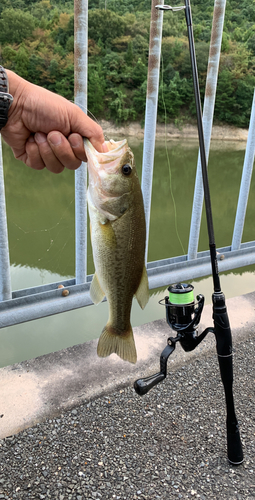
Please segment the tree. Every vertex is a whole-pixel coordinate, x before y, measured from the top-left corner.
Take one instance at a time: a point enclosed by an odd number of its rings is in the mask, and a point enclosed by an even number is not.
[[[35,20],[32,15],[19,9],[10,8],[3,11],[1,16],[0,23],[0,42],[12,44],[13,43],[20,43],[26,39],[31,37],[32,33],[35,28]]]
[[[126,102],[127,95],[125,94],[121,88],[116,88],[118,89],[112,89],[111,93],[112,95],[111,99],[109,99],[109,108],[111,112],[111,117],[113,117],[117,123],[124,121],[126,121],[129,119],[135,119],[136,115],[136,112],[132,105],[129,109],[129,107],[127,107]]]
[[[57,27],[54,31],[53,35],[55,41],[65,48],[67,43],[69,44],[68,46],[70,47],[70,40],[69,42],[70,37],[74,37],[74,15],[71,15],[67,13],[61,13],[58,22]]]
[[[241,79],[237,80],[236,84],[237,84],[236,92],[235,96],[237,111],[234,118],[234,124],[240,127],[248,127],[249,123],[252,103],[255,85],[255,76],[248,75],[245,79]]]
[[[135,90],[133,94],[133,100],[134,106],[138,115],[143,115],[145,111],[146,100],[147,86],[147,80],[145,80],[140,87],[140,88]]]
[[[234,85],[233,78],[230,71],[224,69],[219,76],[216,96],[215,107],[215,115],[220,121],[224,121],[230,123],[233,121],[235,103],[234,94],[235,88],[234,90]]]
[[[168,86],[162,82],[161,82],[159,90],[158,109],[160,114],[167,117],[174,117],[178,116],[181,107],[184,103],[181,96],[180,91],[180,84],[181,80],[179,75],[177,72],[173,78],[170,82]]]
[[[22,77],[27,79],[28,75],[28,71],[29,59],[28,53],[26,49],[22,44],[19,49],[16,53],[15,62],[15,71]]]
[[[35,53],[30,56],[28,68],[28,79],[34,83],[38,85],[42,85],[42,71],[44,66],[44,62],[43,58]]]
[[[125,56],[125,60],[127,64],[128,65],[132,65],[134,58],[133,48],[133,44],[131,40],[128,44],[127,51]]]
[[[143,62],[140,57],[139,57],[132,71],[131,75],[133,86],[137,88],[138,87],[146,80],[147,76],[147,67]]]
[[[1,0],[0,5],[0,14],[5,10],[10,8],[15,9],[25,10],[25,1],[23,0]]]
[[[103,101],[105,93],[105,87],[106,87],[101,65],[96,66],[89,65],[88,72],[88,109],[98,118],[102,112],[104,108],[104,101]]]
[[[94,10],[89,10],[89,24],[88,22],[89,29],[89,38],[91,38],[97,42],[101,40],[103,44],[109,45],[110,41],[111,40],[124,35],[125,29],[126,24],[123,18],[117,14],[109,10],[98,9]]]

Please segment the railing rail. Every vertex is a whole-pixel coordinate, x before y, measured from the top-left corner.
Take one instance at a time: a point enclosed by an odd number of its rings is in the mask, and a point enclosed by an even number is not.
[[[75,217],[76,231],[76,278],[60,282],[70,291],[68,297],[62,297],[62,289],[58,289],[59,282],[11,292],[10,269],[3,173],[2,154],[0,149],[0,328],[74,309],[92,304],[89,293],[92,276],[87,274],[87,216],[86,197],[87,171],[85,163],[75,172],[76,213]],[[194,197],[188,254],[148,263],[147,267],[150,289],[168,285],[174,282],[193,279],[209,275],[211,271],[209,251],[197,252],[203,200],[203,192],[200,159],[198,157],[197,176]],[[148,248],[151,201],[158,97],[163,12],[155,9],[156,5],[163,4],[162,0],[158,1],[152,0],[152,8],[148,76],[148,85],[146,109],[142,186],[145,208],[147,230],[146,259]],[[232,245],[218,249],[219,267],[220,272],[226,271],[255,263],[255,241],[241,243],[255,152],[255,96],[253,101],[249,131],[239,198],[233,235]],[[203,122],[205,131],[206,154],[208,158],[209,153],[220,52],[223,25],[226,0],[215,0],[213,23],[204,108]],[[87,106],[87,42],[88,4],[87,0],[75,0],[75,102],[85,111]]]

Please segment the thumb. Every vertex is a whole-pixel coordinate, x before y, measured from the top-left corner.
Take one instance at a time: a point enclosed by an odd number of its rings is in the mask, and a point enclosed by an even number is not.
[[[75,104],[70,103],[69,113],[69,117],[71,133],[77,133],[86,138],[90,140],[90,141],[97,151],[102,152],[105,148],[104,142],[105,142],[103,131],[101,126],[89,117]]]

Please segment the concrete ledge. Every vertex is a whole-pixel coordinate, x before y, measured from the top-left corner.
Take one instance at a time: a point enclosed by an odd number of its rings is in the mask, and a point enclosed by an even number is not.
[[[0,439],[17,433],[24,429],[32,426],[48,417],[52,417],[83,402],[111,392],[113,390],[132,384],[136,379],[159,371],[159,357],[166,344],[167,338],[173,334],[164,320],[160,320],[134,328],[134,332],[138,356],[138,362],[134,365],[124,362],[114,355],[104,359],[98,358],[96,352],[97,340],[92,341],[17,364],[0,369]],[[229,299],[227,305],[232,330],[234,349],[238,351],[238,343],[243,339],[255,334],[255,292],[246,295]],[[190,353],[185,353],[178,344],[176,350],[168,361],[168,373],[179,365],[189,362],[195,357],[204,356],[215,347],[214,335],[209,334],[196,350]],[[209,326],[213,326],[212,319],[212,308],[210,304],[204,308],[199,328],[199,333]]]

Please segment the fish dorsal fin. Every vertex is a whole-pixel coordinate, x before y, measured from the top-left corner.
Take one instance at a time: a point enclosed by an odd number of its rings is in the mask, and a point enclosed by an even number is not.
[[[93,277],[90,289],[90,296],[93,303],[97,305],[98,304],[102,301],[105,295],[104,291],[102,289],[100,284],[96,272]]]
[[[137,300],[141,308],[144,309],[149,299],[149,291],[148,278],[146,269],[145,264],[143,270],[143,271],[140,283],[138,288],[135,294]]]

